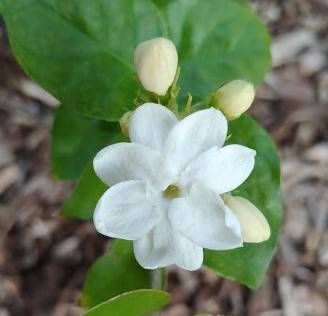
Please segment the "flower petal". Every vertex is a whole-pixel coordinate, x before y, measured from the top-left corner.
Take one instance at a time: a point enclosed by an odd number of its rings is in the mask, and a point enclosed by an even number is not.
[[[165,167],[159,153],[147,147],[138,144],[128,143],[118,143],[106,147],[99,152],[94,159],[93,164],[97,176],[105,183],[110,186],[120,182],[132,180],[142,180],[153,185],[165,188],[169,184],[170,180],[167,173],[165,173]]]
[[[189,162],[203,152],[214,146],[222,147],[225,141],[227,133],[227,121],[224,115],[220,111],[210,108],[211,109],[202,110],[194,113],[188,116],[178,123],[172,130],[168,137],[164,151],[176,172],[180,172],[186,165]]]
[[[159,104],[150,103],[146,103],[136,109],[133,114],[130,120],[129,125],[129,135],[132,143],[138,143],[156,150],[161,151],[170,131],[178,122],[176,115],[167,108]]]
[[[174,238],[175,243],[174,243],[176,254],[176,265],[186,270],[193,271],[198,269],[202,266],[203,260],[203,248],[195,244],[181,234],[176,232]]]
[[[233,213],[226,208],[222,200],[218,195],[206,188],[199,185],[194,185],[191,189],[189,196],[173,200],[169,212],[169,219],[174,229],[180,232],[190,240],[196,244],[202,247],[215,250],[223,250],[236,248],[241,246],[242,242],[240,228],[237,218]]]
[[[225,195],[224,200],[225,204],[234,212],[240,222],[242,235],[244,242],[257,243],[263,242],[270,238],[271,233],[269,224],[267,220],[263,214],[256,206],[246,199],[238,196]]]
[[[127,181],[115,185],[110,188],[103,194],[96,207],[93,218],[95,226],[98,232],[109,237],[120,238],[130,240],[135,240],[140,238],[150,231],[160,219],[159,211],[155,204],[147,193],[147,191],[145,183],[140,181]]]
[[[254,167],[256,152],[253,150],[247,147],[239,145],[229,145],[219,149],[214,147],[202,154],[188,165],[181,177],[181,182],[187,185],[191,185],[192,183],[199,182],[207,186],[219,194],[230,192],[239,186],[248,178]]]
[[[161,267],[165,267],[175,263],[175,252],[173,240],[173,234],[171,226],[167,219],[162,219],[148,234],[141,238],[133,242],[134,247],[134,251],[136,259],[141,266],[147,269],[155,269]]]
[[[141,266],[147,269],[154,269],[175,264],[184,269],[192,271],[198,269],[202,265],[203,259],[203,249],[190,241],[181,234],[174,231],[166,216],[147,234],[147,235],[134,242],[134,251],[136,259]]]

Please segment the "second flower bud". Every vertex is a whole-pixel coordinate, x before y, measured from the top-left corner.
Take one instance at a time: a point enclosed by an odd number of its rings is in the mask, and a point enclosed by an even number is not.
[[[232,120],[237,118],[247,110],[251,105],[254,100],[255,94],[255,90],[253,84],[249,82],[241,80],[234,80],[224,85],[216,91],[215,95],[212,102],[215,107],[222,111],[229,120]]]
[[[172,84],[174,80],[178,64],[178,56],[176,48],[172,41],[165,38],[156,38],[140,43],[137,47],[135,51],[134,61],[138,76],[141,83],[146,90],[157,94],[158,95],[165,95],[168,89]]]

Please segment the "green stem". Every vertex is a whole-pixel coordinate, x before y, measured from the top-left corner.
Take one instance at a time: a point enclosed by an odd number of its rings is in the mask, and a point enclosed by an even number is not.
[[[152,272],[152,288],[155,289],[161,290],[165,290],[167,284],[166,277],[166,272],[164,268],[158,268]],[[153,316],[160,316],[160,312],[156,312],[151,315]]]
[[[155,270],[152,272],[152,288],[161,290],[165,290],[166,286],[166,272],[164,268],[160,268]]]
[[[213,94],[211,94],[208,96],[203,100],[196,103],[192,106],[192,112],[195,111],[201,110],[210,106],[210,104],[213,98]]]

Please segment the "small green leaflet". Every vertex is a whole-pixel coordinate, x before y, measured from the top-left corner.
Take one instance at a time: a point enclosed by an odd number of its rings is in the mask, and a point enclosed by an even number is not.
[[[143,269],[135,260],[133,251],[132,242],[123,240],[116,240],[109,251],[101,257],[92,265],[87,274],[83,289],[83,301],[86,306],[92,307],[119,294],[133,290],[151,287],[150,274],[150,270]]]
[[[169,301],[170,295],[166,292],[157,290],[146,289],[142,290],[137,290],[122,294],[96,306],[85,313],[84,316],[145,316],[151,313],[159,310],[166,305]]]

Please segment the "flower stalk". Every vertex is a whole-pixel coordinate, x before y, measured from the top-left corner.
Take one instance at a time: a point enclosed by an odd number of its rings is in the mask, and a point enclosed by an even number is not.
[[[166,289],[167,281],[166,276],[166,272],[164,268],[159,268],[152,271],[152,281],[151,279],[153,289],[164,290]]]

